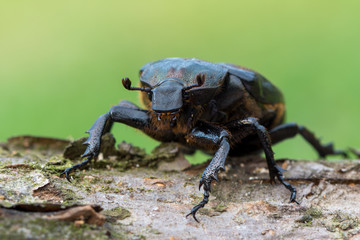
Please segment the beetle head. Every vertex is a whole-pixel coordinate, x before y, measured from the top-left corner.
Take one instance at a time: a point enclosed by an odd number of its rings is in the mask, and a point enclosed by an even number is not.
[[[184,102],[184,98],[188,98],[187,91],[193,88],[197,87],[202,86],[205,80],[205,75],[196,75],[196,83],[188,86],[184,86],[184,81],[174,77],[170,77],[165,79],[153,87],[151,88],[131,87],[131,81],[127,78],[123,79],[122,82],[125,88],[129,90],[138,90],[143,91],[148,93],[149,97],[152,102],[152,109],[158,116],[159,121],[163,116],[174,116],[179,113],[182,107]]]
[[[183,104],[183,98],[182,93],[184,88],[183,83],[179,80],[175,78],[168,78],[161,82],[156,86],[152,90],[152,108],[155,113],[164,114],[172,113],[177,112],[182,108]]]

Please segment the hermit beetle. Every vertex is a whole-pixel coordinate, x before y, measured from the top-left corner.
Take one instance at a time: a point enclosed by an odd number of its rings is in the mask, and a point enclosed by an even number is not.
[[[277,178],[291,193],[289,202],[296,202],[296,189],[284,180],[283,171],[275,162],[271,145],[299,134],[312,145],[321,157],[334,154],[345,154],[344,152],[334,150],[332,144],[322,145],[314,135],[304,127],[293,123],[283,123],[285,111],[284,99],[281,91],[259,73],[243,67],[226,63],[213,63],[196,59],[174,58],[168,58],[146,64],[140,71],[140,87],[132,87],[129,78],[122,79],[123,86],[128,90],[136,90],[141,92],[141,97],[147,109],[142,109],[130,102],[125,100],[115,106],[111,107],[110,111],[100,116],[88,131],[89,136],[86,142],[87,148],[83,156],[86,160],[65,170],[63,173],[69,181],[69,173],[88,164],[92,158],[96,159],[99,153],[102,135],[110,130],[113,122],[120,122],[141,130],[145,133],[158,141],[167,142],[174,141],[189,147],[214,153],[212,160],[201,176],[199,190],[203,185],[204,195],[203,199],[187,216],[192,215],[196,221],[195,213],[208,202],[212,179],[218,181],[217,175],[220,170],[224,170],[226,156],[237,156],[263,150],[265,154],[270,176],[271,184]]]

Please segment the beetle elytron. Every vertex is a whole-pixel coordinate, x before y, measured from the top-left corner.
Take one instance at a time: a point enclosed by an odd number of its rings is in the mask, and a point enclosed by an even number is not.
[[[83,155],[86,160],[63,171],[69,181],[69,173],[88,164],[93,158],[97,159],[103,134],[110,131],[113,122],[120,122],[141,130],[148,135],[157,140],[164,142],[174,141],[193,148],[215,153],[212,160],[202,175],[200,181],[199,190],[203,185],[204,195],[203,200],[188,213],[197,221],[195,213],[208,202],[212,179],[218,181],[217,174],[220,170],[224,170],[225,161],[228,155],[237,156],[257,151],[264,150],[270,175],[270,181],[274,182],[276,177],[291,193],[290,202],[296,202],[296,189],[284,180],[281,168],[275,163],[271,145],[285,139],[293,137],[297,134],[301,134],[315,149],[321,157],[333,154],[344,154],[344,152],[334,150],[332,144],[322,145],[305,127],[292,123],[283,124],[285,109],[283,95],[277,88],[260,74],[248,69],[231,64],[221,63],[212,63],[196,59],[169,58],[146,64],[140,71],[140,79],[141,87],[132,87],[131,82],[127,77],[121,81],[127,90],[140,90],[142,99],[148,110],[141,109],[132,103],[125,100],[115,106],[111,107],[110,111],[100,116],[88,131],[89,137],[85,143],[88,147]]]

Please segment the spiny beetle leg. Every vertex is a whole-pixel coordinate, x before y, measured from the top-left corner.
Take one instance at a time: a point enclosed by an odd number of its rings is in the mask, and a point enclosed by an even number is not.
[[[211,181],[214,180],[218,182],[219,182],[218,175],[219,170],[225,170],[224,166],[217,166],[219,165],[212,166],[215,164],[211,164],[210,162],[210,164],[204,172],[200,180],[199,189],[200,191],[201,186],[204,185],[204,189],[208,189],[211,193]],[[223,164],[222,162],[221,164]],[[226,160],[226,157],[225,158]]]
[[[194,219],[198,222],[199,222],[195,215],[197,211],[201,208],[202,208],[208,203],[211,190],[211,182],[214,180],[218,182],[218,175],[219,170],[225,170],[224,166],[226,157],[229,149],[228,140],[226,139],[224,140],[223,140],[220,146],[221,146],[215,155],[213,159],[202,175],[201,180],[200,178],[199,191],[201,188],[201,186],[203,186],[204,192],[204,197],[202,201],[192,209],[190,213],[185,217],[192,215]]]
[[[72,171],[86,166],[93,158],[95,162],[99,153],[101,141],[101,137],[104,130],[105,126],[109,126],[109,121],[110,115],[111,114],[107,113],[102,115],[101,115],[87,132],[89,135],[88,139],[83,143],[83,145],[87,145],[87,147],[84,153],[81,157],[87,157],[87,159],[80,163],[72,166],[72,167],[65,169],[65,171],[60,175],[65,175],[66,179],[71,183],[69,175]]]
[[[68,168],[64,170],[65,171],[61,173],[60,176],[65,175],[66,179],[70,182],[71,182],[70,178],[69,173],[77,169],[83,168],[84,167],[89,164],[89,163],[91,160],[92,156],[89,156],[89,157],[80,163],[78,164],[73,165],[73,166]]]
[[[70,172],[83,167],[89,163],[91,159],[96,160],[100,150],[101,138],[104,133],[109,132],[114,122],[120,122],[144,131],[145,126],[148,126],[150,122],[149,116],[147,115],[147,111],[139,108],[134,104],[128,101],[124,100],[117,105],[110,108],[110,111],[104,114],[99,117],[88,131],[89,135],[88,139],[82,144],[87,145],[87,147],[82,157],[87,157],[87,159],[81,163],[73,166],[65,170],[62,174],[70,181],[69,174]]]
[[[285,181],[282,172],[286,171],[280,167],[275,163],[273,149],[272,151],[270,136],[268,132],[264,126],[260,125],[256,119],[254,118],[248,118],[249,121],[255,131],[256,131],[264,150],[269,170],[270,178],[270,182],[274,182],[274,173],[279,181],[291,192],[290,202],[294,202],[298,203],[296,200],[296,188],[294,187],[290,184]]]
[[[296,200],[296,189],[290,184],[285,181],[282,172],[286,171],[280,167],[275,163],[274,154],[271,145],[271,140],[269,133],[265,127],[259,123],[257,119],[252,117],[244,119],[231,122],[227,127],[231,132],[236,134],[236,130],[239,131],[240,127],[245,130],[246,126],[251,128],[247,130],[247,133],[254,132],[257,134],[265,154],[270,176],[270,183],[275,183],[275,176],[291,193],[290,201],[298,203]],[[276,133],[275,137],[284,137],[283,133],[288,134],[288,126],[284,126],[285,130],[284,129],[280,130],[280,129],[275,132]]]
[[[219,181],[217,176],[217,172],[209,173],[211,174],[206,175],[206,171],[205,171],[202,176],[200,180],[199,187],[199,191],[201,188],[201,186],[204,186],[204,190],[207,189],[210,193],[211,191],[211,184],[212,180],[216,180],[217,182]]]

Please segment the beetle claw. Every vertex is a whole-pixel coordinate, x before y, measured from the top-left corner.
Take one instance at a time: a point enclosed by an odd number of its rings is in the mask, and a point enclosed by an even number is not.
[[[215,180],[216,182],[220,182],[219,181],[217,174],[218,173],[213,173],[215,174],[211,175],[211,178]]]
[[[345,151],[341,150],[336,150],[335,153],[336,154],[342,155],[344,158],[349,158],[349,156]]]
[[[199,187],[199,192],[201,188],[201,187],[203,184],[202,180],[201,182],[200,180]]]
[[[296,200],[296,191],[293,191],[291,194],[290,198],[290,202],[288,203],[293,203],[293,202],[299,205],[301,204]]]
[[[78,164],[73,165],[73,166],[68,168],[64,170],[65,171],[61,173],[60,176],[65,175],[66,179],[70,182],[71,182],[70,178],[69,173],[79,168],[81,168],[85,166],[91,161],[92,157],[91,154],[89,157],[80,163]]]
[[[65,175],[65,178],[71,183],[70,177],[69,174],[70,170],[71,172],[72,167],[65,169],[60,175],[60,176]]]
[[[188,215],[187,213],[186,218],[190,215],[192,215],[195,221],[199,223],[200,223],[198,219],[196,217],[196,211],[193,211],[193,209]]]
[[[89,156],[93,155],[91,148],[90,150],[90,145],[86,148],[85,152],[81,155],[81,158],[87,157],[91,157]]]
[[[296,200],[296,188],[292,186],[292,185],[285,181],[282,172],[285,170],[276,165],[275,164],[274,169],[278,171],[275,173],[277,178],[280,182],[282,184],[291,192],[290,199],[290,203],[294,202],[298,204],[300,203]]]
[[[201,178],[199,186],[199,191],[202,185],[203,186],[204,184],[204,190],[206,190],[210,192],[211,192],[211,180],[213,179],[208,180],[203,178]],[[213,178],[212,175],[211,178]]]

